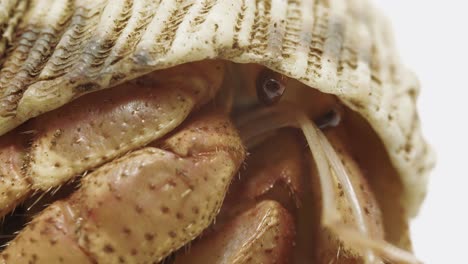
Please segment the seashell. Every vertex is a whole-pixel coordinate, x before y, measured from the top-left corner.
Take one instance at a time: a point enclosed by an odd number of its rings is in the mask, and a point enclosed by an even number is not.
[[[427,173],[433,166],[433,154],[422,136],[416,108],[419,84],[412,72],[402,65],[394,46],[389,23],[367,0],[318,0],[312,1],[286,0],[134,0],[97,1],[93,0],[2,0],[0,4],[0,136],[29,119],[57,108],[85,94],[110,87],[153,71],[193,61],[216,58],[242,63],[257,63],[295,79],[324,93],[334,94],[347,106],[365,118],[381,138],[405,188],[404,203],[411,215],[415,215],[426,193]]]

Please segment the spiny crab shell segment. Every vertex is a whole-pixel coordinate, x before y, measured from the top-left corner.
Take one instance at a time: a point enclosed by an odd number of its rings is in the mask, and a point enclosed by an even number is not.
[[[5,0],[0,11],[0,61],[0,135],[5,133],[29,119],[59,107],[84,94],[114,86],[152,71],[194,61],[216,58],[242,63],[258,63],[297,80],[322,92],[336,95],[349,107],[362,115],[380,136],[405,187],[403,202],[411,215],[415,215],[426,193],[426,176],[433,163],[433,156],[421,133],[415,102],[419,89],[417,80],[400,62],[394,47],[388,23],[376,9],[365,0],[256,0],[111,0]]]

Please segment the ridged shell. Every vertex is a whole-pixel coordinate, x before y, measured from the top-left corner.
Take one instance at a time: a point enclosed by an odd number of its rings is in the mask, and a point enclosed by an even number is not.
[[[433,163],[432,154],[421,134],[416,105],[419,86],[413,74],[402,65],[394,48],[388,23],[376,9],[365,0],[133,0],[35,0],[27,1],[0,0],[0,135],[5,133],[32,117],[59,107],[86,93],[109,87],[152,71],[188,62],[210,58],[220,58],[242,63],[259,63],[296,79],[323,92],[337,95],[345,104],[366,118],[382,139],[395,166],[399,172],[406,189],[405,202],[410,213],[414,215],[425,195],[427,174]]]

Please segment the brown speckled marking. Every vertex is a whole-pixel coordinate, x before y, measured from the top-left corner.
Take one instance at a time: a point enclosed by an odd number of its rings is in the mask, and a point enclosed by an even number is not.
[[[203,0],[203,3],[201,8],[199,12],[195,18],[193,20],[193,31],[196,31],[198,26],[199,26],[204,23],[208,15],[211,10],[215,5],[218,2],[215,0]]]
[[[70,24],[65,31],[61,40],[57,46],[52,57],[46,65],[40,76],[44,79],[51,79],[59,77],[69,73],[71,68],[75,65],[86,43],[91,37],[89,33],[95,27],[101,13],[104,8],[103,4],[97,1],[91,6],[77,6],[73,13]]]
[[[242,28],[241,27],[244,20],[246,9],[247,11],[246,0],[240,0],[241,4],[236,18],[236,22],[234,28],[234,32],[232,48],[235,49],[236,49],[240,48],[239,41],[239,33]]]
[[[127,28],[127,34],[122,34],[116,43],[117,46],[113,48],[112,52],[108,58],[104,69],[108,66],[113,65],[125,58],[129,57],[136,46],[141,39],[149,24],[153,19],[155,14],[155,10],[157,10],[162,0],[156,1],[149,1],[149,3],[144,3],[145,5],[143,10],[134,10],[131,18],[129,19],[128,24],[134,24],[133,28]],[[114,81],[118,81],[116,77],[112,76],[117,80]],[[136,20],[134,23],[132,20],[132,19]]]
[[[294,52],[297,47],[301,29],[300,27],[301,23],[301,18],[300,1],[296,0],[288,0],[288,4],[289,8],[287,12],[287,17],[285,21],[286,25],[286,32],[284,36],[282,51],[282,58],[289,58]]]
[[[90,40],[87,45],[82,49],[82,53],[79,60],[74,65],[71,71],[78,75],[84,75],[91,79],[94,79],[102,69],[105,61],[111,52],[117,40],[126,26],[131,16],[133,1],[129,0],[125,0],[124,4],[113,24],[111,28],[107,28],[104,36],[97,35],[91,36]],[[95,26],[99,28],[99,23],[103,23],[107,18],[103,18],[101,13],[100,22]],[[110,6],[106,7],[110,9]],[[105,12],[105,6],[103,12]]]
[[[54,50],[70,18],[70,12],[65,11],[56,19],[56,23],[51,26],[45,25],[39,19],[36,24],[24,25],[25,31],[16,41],[17,47],[11,56],[15,59],[7,59],[0,72],[0,116],[7,116],[12,114],[16,109],[17,101],[20,100],[24,91],[40,73],[42,69]],[[50,13],[47,13],[48,6],[44,6],[41,14],[35,14],[44,19],[51,18]],[[70,10],[72,4],[71,0],[67,0],[65,10]],[[53,9],[53,3],[48,7]],[[13,71],[16,75],[10,75]]]
[[[190,9],[194,4],[191,2],[186,4],[184,0],[182,1],[176,1],[176,5],[172,11],[169,21],[165,24],[164,28],[158,36],[155,42],[155,46],[153,52],[156,54],[162,55],[168,52],[171,47],[176,35],[178,27],[183,20]]]
[[[269,1],[259,0],[255,0],[256,5],[255,12],[254,23],[251,29],[250,42],[251,42],[249,52],[256,54],[262,54],[268,45],[268,34],[269,34],[268,30],[270,26],[271,20],[270,14],[271,4]]]
[[[3,62],[2,60],[5,51],[11,44],[13,38],[14,32],[17,26],[20,22],[24,15],[28,6],[29,2],[28,0],[21,0],[17,1],[10,1],[11,5],[3,7],[4,11],[7,17],[3,18],[9,21],[2,21],[0,18],[0,66]]]
[[[203,114],[186,123],[185,128],[171,136],[162,143],[166,150],[149,147],[133,152],[109,163],[83,178],[81,187],[69,198],[55,203],[42,212],[11,244],[0,256],[16,255],[18,263],[33,261],[40,263],[56,263],[58,258],[62,258],[67,263],[97,263],[142,262],[159,261],[197,236],[209,225],[218,212],[230,182],[244,158],[244,149],[233,125],[226,121],[226,117],[215,114]],[[151,192],[140,192],[152,183],[156,188]],[[197,207],[195,214],[182,216],[181,212],[188,211]],[[215,175],[207,185],[203,179],[207,175]],[[52,238],[54,243],[41,243]],[[127,171],[127,177],[121,177],[123,171]],[[191,192],[185,192],[190,185]],[[151,210],[158,207],[162,210]],[[205,205],[198,209],[199,204]],[[140,245],[137,249],[133,245]]]
[[[309,45],[308,61],[307,74],[313,74],[313,77],[320,78],[321,74],[320,75],[321,62],[324,46],[326,39],[326,33],[328,29],[329,18],[328,14],[329,10],[323,3],[323,1],[315,1],[314,6],[314,14],[318,14],[314,18],[312,33],[311,43]]]

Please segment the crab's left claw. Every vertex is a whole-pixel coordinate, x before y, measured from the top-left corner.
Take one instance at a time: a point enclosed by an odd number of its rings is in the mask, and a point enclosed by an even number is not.
[[[244,158],[244,148],[235,129],[225,116],[209,114],[193,119],[178,132],[163,142],[156,143],[160,148],[148,147],[126,155],[105,165],[83,178],[82,185],[71,197],[54,203],[28,224],[0,255],[0,261],[7,263],[47,263],[147,263],[161,260],[168,255],[196,237],[210,224],[218,212],[228,187]]]

